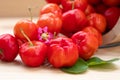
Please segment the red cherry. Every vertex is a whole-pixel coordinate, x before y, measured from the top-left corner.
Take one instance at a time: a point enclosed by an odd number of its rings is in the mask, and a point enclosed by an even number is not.
[[[98,48],[98,41],[96,37],[92,34],[87,32],[82,31],[78,31],[80,32],[75,32],[77,33],[73,34],[73,36],[71,37],[74,43],[77,44],[79,53],[79,57],[83,59],[88,60],[90,57],[91,59],[91,55],[92,57]]]
[[[48,32],[55,33],[55,32],[58,33],[60,32],[62,26],[62,22],[61,18],[52,13],[47,13],[42,15],[41,15],[38,20],[37,23],[38,26],[42,28],[47,27],[48,27]]]
[[[16,37],[21,40],[24,41],[26,41],[26,39],[22,33],[21,34],[21,30],[22,28],[25,33],[30,39],[31,40],[37,40],[37,32],[38,26],[36,24],[29,20],[25,19],[23,20],[21,20],[16,23],[14,27],[14,33],[15,37]]]
[[[64,13],[63,12],[62,19],[63,22],[62,27],[63,31],[68,32],[75,32],[81,30],[84,26],[85,28],[86,22],[87,24],[87,20],[86,16],[83,11],[82,11],[78,9],[72,9],[74,10],[70,10]]]
[[[85,27],[82,31],[92,34],[98,39],[98,42],[99,46],[102,45],[102,34],[92,26],[89,26]]]
[[[20,56],[25,65],[32,67],[37,67],[43,64],[44,61],[46,57],[47,47],[45,44],[39,41],[32,41],[33,45],[29,45],[31,44],[28,42],[25,43],[20,46],[19,53]]]
[[[13,36],[10,34],[2,34],[4,35],[0,35],[0,59],[3,61],[8,61],[9,62],[14,61],[14,60],[16,57],[18,53],[19,45],[18,47],[17,39]]]
[[[91,26],[92,26],[97,29],[100,33],[104,33],[106,28],[107,22],[106,23],[106,19],[102,14],[96,13],[91,13],[91,14],[87,16],[88,20],[88,24]]]
[[[40,15],[48,13],[52,13],[56,15],[61,18],[62,14],[62,10],[61,9],[58,5],[53,3],[48,3],[50,4],[47,4],[44,6],[43,7],[40,11]]]
[[[48,53],[47,57],[48,55],[48,60],[53,66],[58,68],[61,67],[69,67],[74,65],[78,58],[79,57],[78,52],[78,48],[77,47],[70,38],[65,38],[61,37],[59,38],[58,38],[51,40],[50,45],[48,49]]]
[[[118,20],[120,15],[120,9],[116,7],[111,7],[107,9],[104,14],[106,18],[107,22],[107,28],[110,30],[114,27]]]

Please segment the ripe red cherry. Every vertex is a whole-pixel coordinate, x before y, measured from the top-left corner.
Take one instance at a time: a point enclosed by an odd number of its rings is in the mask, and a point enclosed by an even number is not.
[[[84,12],[78,9],[72,9],[74,10],[70,10],[64,13],[63,12],[62,19],[63,22],[62,27],[63,31],[68,32],[75,32],[80,30],[86,25],[87,21],[86,14],[85,16]]]
[[[87,32],[81,31],[77,32],[76,33],[71,36],[73,37],[71,37],[74,43],[77,44],[79,53],[79,57],[83,59],[88,60],[90,58],[91,58],[98,48],[98,41],[96,37],[92,34]]]
[[[77,47],[70,38],[66,38],[61,37],[51,40],[50,45],[48,49],[48,53],[47,57],[48,55],[48,60],[53,66],[57,68],[62,67],[69,67],[74,65],[77,60],[79,56],[78,52],[78,48]]]
[[[0,59],[3,61],[5,61],[9,62],[14,61],[14,60],[16,57],[17,56],[19,47],[17,41],[15,37],[10,34],[4,34],[0,35]]]
[[[92,34],[98,39],[98,42],[99,46],[102,45],[102,34],[92,26],[89,26],[85,27],[82,31]]]
[[[97,29],[100,33],[104,33],[106,28],[107,22],[106,23],[106,19],[102,14],[96,13],[91,13],[91,14],[87,16],[88,20],[88,24],[91,26],[92,26]]]
[[[42,15],[41,15],[38,20],[37,23],[38,26],[42,28],[47,27],[48,27],[48,32],[55,33],[53,32],[59,33],[61,29],[62,25],[62,21],[61,18],[52,13],[47,13]]]
[[[120,9],[116,7],[111,7],[107,9],[104,14],[106,18],[107,22],[107,28],[110,30],[114,27],[118,20],[120,15]]]
[[[26,41],[26,39],[22,33],[21,34],[21,30],[22,28],[25,33],[30,39],[31,40],[37,40],[37,35],[38,33],[37,32],[38,26],[30,20],[24,19],[25,20],[21,20],[16,23],[14,27],[14,33],[15,37],[23,41]]]
[[[49,3],[44,6],[43,7],[40,11],[40,15],[48,13],[52,13],[56,15],[61,18],[62,14],[62,11],[60,7],[56,4],[52,3]]]
[[[43,64],[44,61],[46,57],[47,47],[45,44],[39,41],[32,41],[33,46],[32,44],[31,46],[29,42],[27,42],[21,45],[19,50],[19,54],[24,64],[31,67],[37,67]]]

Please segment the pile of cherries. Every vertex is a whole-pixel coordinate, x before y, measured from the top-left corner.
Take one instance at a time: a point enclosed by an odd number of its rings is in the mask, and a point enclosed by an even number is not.
[[[44,5],[40,11],[38,21],[35,23],[31,20],[26,19],[20,20],[15,24],[13,31],[14,35],[9,34],[4,34],[0,35],[0,60],[10,62],[15,60],[16,56],[19,55],[22,61],[25,65],[33,67],[37,67],[43,64],[46,59],[51,65],[52,65],[57,68],[64,67],[68,67],[74,65],[78,59],[79,58],[86,60],[90,59],[94,54],[98,48],[102,43],[102,35],[113,28],[119,18],[120,14],[120,0],[46,0],[47,4]]]

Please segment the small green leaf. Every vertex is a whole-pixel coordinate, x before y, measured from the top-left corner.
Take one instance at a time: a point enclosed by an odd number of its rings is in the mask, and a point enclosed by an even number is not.
[[[106,60],[106,61],[101,59],[97,57],[94,57],[88,60],[87,61],[88,66],[93,66],[105,64],[111,63],[115,61],[119,60],[119,58],[115,58],[110,60]]]
[[[86,62],[82,59],[78,59],[78,61],[71,67],[65,67],[61,68],[62,71],[73,74],[77,74],[85,72],[88,68],[88,66]]]

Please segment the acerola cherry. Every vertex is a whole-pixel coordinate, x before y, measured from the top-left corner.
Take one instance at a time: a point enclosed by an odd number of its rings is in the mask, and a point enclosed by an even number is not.
[[[82,31],[78,31],[80,32],[75,32],[77,33],[73,34],[73,36],[71,37],[74,43],[77,44],[79,53],[79,57],[84,59],[87,60],[90,58],[91,58],[98,48],[98,41],[96,37],[92,34],[87,32]]]
[[[98,13],[91,13],[91,14],[87,16],[88,20],[88,25],[92,26],[97,29],[100,33],[104,33],[106,28],[107,22],[106,23],[106,18],[102,15]]]
[[[26,42],[20,46],[19,53],[20,56],[24,64],[31,67],[37,67],[43,64],[44,61],[46,57],[47,47],[45,44],[39,41],[32,41],[33,45],[29,45],[31,44],[28,42]]]
[[[14,60],[16,57],[18,53],[19,47],[17,41],[17,40],[13,35],[9,34],[3,34],[1,35],[0,36],[0,58],[2,61],[6,61],[9,62],[14,61]]]
[[[24,64],[31,67],[37,67],[41,65],[44,61],[46,57],[47,47],[45,44],[39,41],[31,41],[28,36],[27,36],[23,30],[22,28],[21,31],[21,32],[25,38],[26,38],[28,42],[26,42],[20,46],[19,50],[19,54]]]
[[[60,7],[56,4],[52,3],[49,3],[44,6],[43,7],[40,11],[40,15],[48,13],[52,13],[56,15],[61,18],[62,14],[62,11]]]
[[[85,27],[82,31],[92,34],[98,39],[98,42],[99,46],[102,45],[102,34],[97,30],[93,27],[92,26],[89,26]]]
[[[62,19],[63,22],[62,27],[63,31],[68,32],[75,32],[80,30],[85,27],[85,26],[87,22],[87,18],[83,11],[82,11],[78,9],[72,9],[74,10],[70,10],[64,13],[63,12]]]
[[[37,32],[38,26],[30,20],[24,19],[25,20],[21,20],[16,23],[14,27],[14,33],[15,37],[23,41],[26,41],[26,39],[21,32],[21,30],[22,28],[25,33],[30,39],[31,40],[37,40]]]
[[[48,29],[48,32],[55,33],[55,32],[58,33],[60,32],[62,26],[62,22],[61,18],[52,13],[48,13],[41,15],[38,20],[37,23],[38,26],[42,28],[46,27],[47,25]]]
[[[72,40],[70,38],[66,38],[61,37],[54,39],[50,41],[50,45],[48,49],[48,53],[47,57],[48,55],[48,60],[53,66],[57,68],[64,67],[69,67],[74,65],[77,60],[79,56],[78,52],[78,48],[77,48],[76,44],[74,44]]]
[[[107,28],[110,30],[114,27],[118,20],[120,15],[120,11],[119,8],[115,7],[111,7],[107,9],[104,14],[107,21]]]

